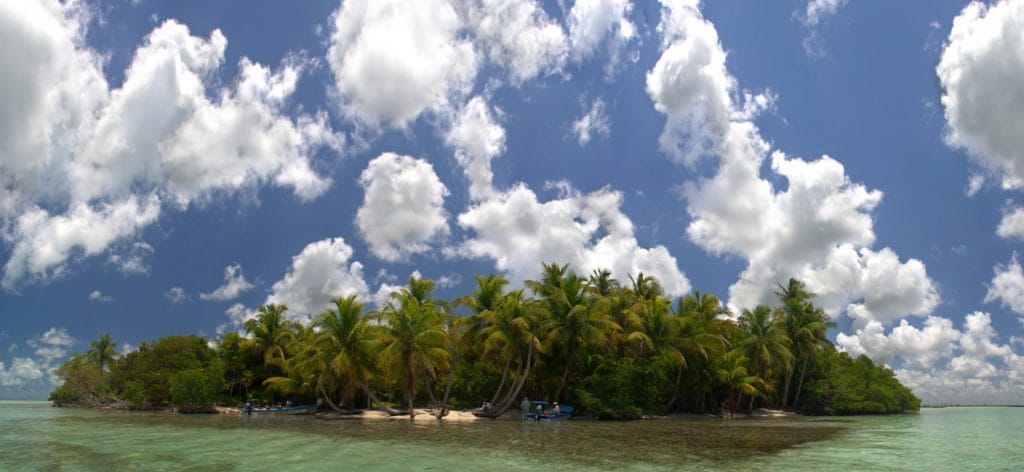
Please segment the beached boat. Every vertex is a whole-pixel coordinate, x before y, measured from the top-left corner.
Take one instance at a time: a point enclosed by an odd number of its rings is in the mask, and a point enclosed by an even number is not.
[[[533,410],[527,416],[531,419],[537,419],[537,407],[540,406],[541,413],[539,419],[542,420],[568,419],[572,414],[575,408],[565,405],[557,406],[557,410],[550,407],[547,401],[537,400],[532,402]]]
[[[317,405],[313,404],[292,406],[273,407],[267,406],[260,406],[258,402],[247,402],[247,406],[242,409],[240,413],[249,415],[260,414],[298,414],[311,413],[317,409]]]

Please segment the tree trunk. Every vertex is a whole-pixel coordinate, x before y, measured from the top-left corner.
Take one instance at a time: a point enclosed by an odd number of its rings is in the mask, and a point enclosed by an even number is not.
[[[566,359],[567,362],[564,370],[562,375],[560,385],[554,397],[554,402],[558,402],[560,400],[560,396],[565,388],[566,387],[571,364],[571,357]]]
[[[439,421],[448,414],[447,404],[452,387],[456,369],[458,356],[453,356],[453,358],[448,376],[447,383],[443,397],[441,406],[436,416]]]
[[[338,412],[342,411],[333,401],[326,391],[323,385],[323,382],[318,382],[318,389],[330,408],[335,411]]]
[[[808,359],[805,356],[801,370],[801,373],[796,392],[795,397],[793,404],[794,408],[796,407],[799,399],[806,371],[806,367]]]
[[[360,383],[359,386],[363,389],[366,394],[368,398],[372,403],[376,403],[380,409],[386,413],[391,416],[395,416],[404,414],[396,410],[391,409],[384,405],[379,399],[369,388],[368,384],[364,383]]]
[[[437,405],[438,403],[434,394],[433,390],[433,386],[431,382],[431,375],[425,376],[425,381],[428,393],[430,400],[430,404],[433,406]]]
[[[678,397],[681,380],[683,369],[682,363],[678,367],[673,396],[669,402],[666,407],[666,412],[670,412],[672,407],[677,399]]]
[[[788,406],[788,402],[789,390],[792,377],[793,373],[793,369],[792,365],[787,367],[787,373],[784,385],[784,391],[782,399],[782,407],[785,408]]]
[[[514,399],[518,396],[528,377],[532,364],[533,344],[531,340],[525,368],[523,374],[514,383],[508,394],[501,404],[494,407],[492,411],[484,416],[491,418],[496,418],[509,409]]]
[[[511,358],[507,359],[503,370],[502,375],[501,381],[496,391],[490,400],[490,404],[493,405],[496,403],[503,388],[506,382],[507,378],[508,370],[511,362]]]

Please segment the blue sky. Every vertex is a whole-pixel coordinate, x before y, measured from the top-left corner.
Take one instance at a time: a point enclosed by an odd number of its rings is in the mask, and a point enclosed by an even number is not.
[[[536,274],[543,259],[570,262],[580,273],[607,266],[622,280],[641,271],[659,278],[673,297],[695,288],[716,293],[735,310],[770,300],[773,285],[795,276],[805,280],[840,327],[830,336],[842,349],[886,363],[927,402],[1022,402],[1024,391],[1024,275],[1015,254],[1024,236],[1024,211],[1017,208],[1024,171],[1024,40],[1024,2],[853,2],[825,0],[779,2],[461,1],[307,3],[126,1],[66,2],[37,0],[0,5],[0,35],[11,39],[0,55],[7,76],[0,83],[0,164],[3,279],[0,294],[0,398],[41,397],[51,389],[49,369],[105,332],[126,348],[166,334],[199,332],[211,337],[235,328],[261,303],[287,303],[298,320],[320,310],[329,296],[352,291],[371,304],[415,272],[439,281],[442,297],[469,292],[474,274],[501,272],[517,283]]]

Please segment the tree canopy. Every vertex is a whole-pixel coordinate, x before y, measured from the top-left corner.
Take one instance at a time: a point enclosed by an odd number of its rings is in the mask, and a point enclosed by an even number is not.
[[[133,408],[177,408],[182,411],[203,411],[216,403],[238,405],[252,397],[268,402],[312,402],[319,398],[333,409],[381,408],[392,414],[415,414],[415,407],[431,407],[442,417],[449,407],[472,408],[487,402],[494,406],[484,414],[496,416],[516,406],[523,396],[575,404],[579,413],[623,418],[674,412],[729,414],[767,407],[817,414],[891,413],[919,409],[920,401],[897,380],[893,372],[863,356],[855,359],[836,350],[826,334],[834,325],[801,281],[793,279],[777,290],[779,306],[760,305],[732,315],[713,294],[696,291],[673,301],[665,296],[658,281],[642,273],[619,285],[605,269],[582,278],[567,265],[545,264],[537,278],[514,290],[501,275],[477,276],[473,292],[449,302],[434,298],[434,281],[413,277],[378,310],[368,310],[354,294],[341,294],[307,325],[291,320],[284,305],[262,305],[240,332],[229,332],[212,341],[196,336],[166,336],[119,357],[108,334],[100,336],[86,353],[74,355],[55,372],[63,382],[50,396],[58,404],[94,405],[106,401],[121,401]]]

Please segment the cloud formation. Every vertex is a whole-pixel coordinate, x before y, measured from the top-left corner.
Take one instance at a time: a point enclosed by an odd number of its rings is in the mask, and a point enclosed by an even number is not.
[[[603,100],[599,98],[593,101],[589,110],[572,123],[572,131],[581,147],[585,147],[590,141],[594,137],[598,136],[606,138],[610,135],[610,126],[609,119],[605,111],[605,104]]]
[[[1,283],[6,290],[15,290],[18,284],[26,278],[34,282],[46,282],[61,277],[67,268],[68,260],[74,256],[88,257],[102,253],[109,245],[132,235],[154,222],[160,214],[160,201],[154,194],[142,200],[133,195],[122,201],[101,205],[97,208],[81,202],[77,203],[65,214],[52,215],[47,210],[37,207],[30,208],[20,215],[3,235],[4,240],[13,246],[10,257],[4,266],[4,274]]]
[[[472,42],[461,37],[459,31],[464,25],[448,0],[424,0],[413,2],[402,2],[398,0],[347,0],[334,15],[328,60],[343,106],[351,116],[371,126],[386,125],[403,128],[426,110],[443,111],[450,107],[453,99],[468,93],[476,76],[478,60]]]
[[[967,5],[955,19],[936,71],[943,90],[942,100],[948,132],[946,139],[951,146],[965,149],[981,164],[1016,180],[1024,179],[1024,134],[1020,133],[1024,126],[1024,83],[1019,78],[1024,75],[1024,41],[1019,33],[1024,29],[1024,3],[1017,1],[996,2],[991,4],[975,1]]]
[[[103,76],[104,56],[85,45],[84,35],[94,15],[89,6],[78,2],[37,1],[0,4],[0,32],[7,42],[0,60],[11,80],[0,85],[0,98],[6,105],[0,115],[0,217],[5,223],[4,239],[14,247],[4,269],[2,285],[10,291],[23,281],[46,283],[65,271],[71,258],[98,255],[156,221],[166,203],[175,202],[179,208],[267,183],[290,188],[299,200],[309,200],[323,194],[332,182],[314,171],[313,156],[322,147],[340,152],[345,138],[331,130],[325,114],[286,113],[285,106],[307,62],[300,54],[287,57],[276,71],[241,57],[238,78],[209,98],[216,71],[223,65],[227,39],[218,29],[205,38],[193,35],[187,27],[171,19],[152,30],[137,48],[119,87],[111,89]],[[126,273],[146,273],[139,253],[111,256],[110,260]],[[99,229],[93,234],[84,234],[83,227]]]
[[[567,57],[568,45],[566,36],[560,25],[547,16],[542,7],[533,0],[469,0],[463,4],[467,22],[475,37],[475,45],[493,62],[500,65],[509,71],[513,84],[519,84],[535,77],[560,72]]]
[[[115,301],[114,297],[104,294],[98,290],[94,290],[89,294],[88,298],[90,301],[94,301],[103,303],[107,303]]]
[[[1020,316],[1020,321],[1024,326],[1024,272],[1015,253],[1009,262],[1004,265],[997,265],[994,270],[994,274],[984,300],[985,303],[998,302]]]
[[[891,249],[871,250],[875,238],[870,212],[880,203],[883,193],[852,182],[839,162],[826,155],[812,162],[790,157],[778,151],[771,154],[771,172],[787,181],[786,191],[776,191],[770,179],[761,176],[761,166],[770,149],[752,120],[775,101],[771,93],[740,92],[725,63],[726,55],[714,26],[702,17],[694,2],[665,3],[658,28],[663,40],[663,53],[647,76],[647,91],[656,109],[666,115],[666,124],[659,141],[662,151],[677,162],[691,166],[708,157],[717,157],[718,167],[716,174],[683,184],[681,191],[692,219],[686,231],[692,241],[712,254],[737,255],[747,260],[747,267],[729,290],[729,303],[735,310],[773,301],[774,287],[792,277],[802,278],[833,316],[845,310],[863,322],[873,319],[885,324],[907,315],[926,315],[938,304],[939,296],[921,261],[912,259],[902,263]]]
[[[224,284],[211,292],[200,293],[199,298],[203,300],[214,301],[227,301],[237,298],[240,294],[254,287],[244,276],[240,264],[236,263],[225,267],[224,272]]]
[[[608,60],[607,70],[611,71],[618,65],[623,50],[637,35],[636,26],[628,19],[634,5],[628,0],[577,0],[567,14],[566,22],[569,32],[569,41],[573,60],[580,62],[592,58],[603,44],[607,44]]]
[[[446,137],[446,142],[455,149],[455,157],[469,181],[469,192],[471,200],[477,201],[492,198],[495,194],[491,164],[492,159],[505,152],[506,131],[494,120],[493,115],[485,99],[479,95],[470,100],[460,112]]]
[[[313,242],[304,247],[300,253],[293,257],[286,274],[272,286],[271,294],[266,299],[266,304],[283,304],[289,307],[287,314],[291,319],[308,320],[327,307],[331,298],[354,294],[364,301],[369,300],[369,290],[363,277],[362,264],[357,261],[351,261],[353,250],[340,236]],[[231,318],[244,319],[240,315]]]
[[[393,262],[412,254],[422,253],[430,248],[429,242],[448,234],[447,214],[443,208],[444,198],[450,193],[434,172],[433,166],[425,160],[392,153],[384,153],[370,161],[358,180],[364,191],[364,200],[356,214],[356,224],[363,238],[367,241],[373,254],[382,259]]]

